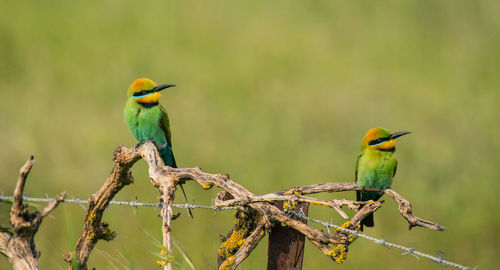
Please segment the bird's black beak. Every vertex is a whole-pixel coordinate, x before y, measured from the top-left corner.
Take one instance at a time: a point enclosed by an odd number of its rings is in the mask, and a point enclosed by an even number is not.
[[[153,92],[158,92],[163,90],[167,88],[176,86],[177,85],[169,84],[162,84],[164,85],[159,85],[153,88],[152,91]]]
[[[391,134],[389,138],[392,140],[393,139],[395,139],[404,135],[406,135],[412,133],[408,131],[404,131],[402,132],[396,132]]]

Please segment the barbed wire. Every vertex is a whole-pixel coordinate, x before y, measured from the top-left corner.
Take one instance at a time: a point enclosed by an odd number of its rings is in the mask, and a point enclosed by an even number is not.
[[[402,255],[412,254],[415,258],[424,257],[444,266],[449,266],[464,270],[476,270],[479,266],[473,268],[465,266],[452,262],[446,260],[443,256],[442,252],[440,252],[440,256],[436,257],[416,250],[415,249],[392,243],[386,241],[385,237],[382,237],[381,239],[369,236],[360,232],[344,228],[340,226],[327,222],[309,217],[305,215],[301,208],[299,213],[291,211],[287,211],[287,213],[295,216],[295,217],[317,223],[327,228],[328,232],[330,232],[330,227],[334,228],[341,231],[351,234],[355,236],[360,237],[381,245],[387,248],[396,248],[405,251]]]
[[[113,200],[108,203],[111,205],[121,205],[130,206],[134,209],[140,207],[151,207],[160,208],[163,206],[163,202],[153,203],[147,203],[139,202],[137,198],[133,201],[115,201]],[[230,210],[234,210],[238,208],[234,207],[216,207],[213,205],[199,205],[187,203],[182,204],[174,204],[171,206],[175,208],[186,209],[207,209],[217,211]],[[51,202],[56,199],[47,196],[46,198],[40,198],[25,196],[23,196],[23,200],[27,202]],[[81,207],[85,209],[84,204],[88,204],[88,200],[83,200],[79,198],[73,198],[69,199],[65,199],[60,202],[71,203],[80,205]],[[8,196],[0,195],[0,202],[5,201],[11,201],[15,198],[12,196]]]
[[[345,232],[361,238],[369,240],[377,244],[379,244],[387,248],[395,248],[405,251],[401,255],[412,254],[415,258],[424,257],[444,266],[448,266],[463,270],[476,270],[479,266],[473,268],[465,266],[447,260],[446,261],[441,251],[439,257],[434,256],[418,251],[413,248],[407,247],[397,244],[391,243],[386,241],[385,237],[377,238],[352,230],[344,228],[335,224],[312,218],[305,215],[301,208],[298,213],[291,211],[285,211],[289,214],[301,219],[313,222],[321,225],[325,227],[330,234],[330,228],[333,228]],[[149,207],[162,208],[162,202],[154,203],[148,203],[138,202],[137,198],[133,201],[110,201],[109,205],[122,205],[131,206],[135,214],[135,208],[142,207]],[[218,208],[213,205],[199,205],[186,203],[184,204],[173,204],[173,208],[188,209],[206,209],[215,211],[232,210],[238,209],[235,207],[222,207]],[[23,200],[29,202],[50,202],[56,200],[46,195],[46,198],[40,198],[23,196]],[[61,202],[77,204],[85,209],[84,204],[88,204],[88,200],[83,200],[79,198],[73,198],[69,199],[65,199]],[[4,196],[3,193],[0,197],[0,203],[3,201],[11,201],[15,198],[12,196]]]

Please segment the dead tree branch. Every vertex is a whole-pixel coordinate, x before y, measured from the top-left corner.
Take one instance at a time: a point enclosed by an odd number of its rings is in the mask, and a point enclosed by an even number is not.
[[[34,237],[45,216],[55,209],[60,202],[64,200],[66,193],[64,192],[57,195],[55,200],[50,202],[43,210],[30,213],[28,205],[23,203],[23,193],[26,181],[34,162],[34,157],[30,156],[28,160],[20,170],[20,174],[15,189],[13,202],[10,213],[10,223],[12,227],[12,231],[4,231],[0,232],[0,252],[6,255],[15,270],[19,270],[38,269],[38,260],[40,253],[36,248],[34,241]]]
[[[227,207],[232,206],[245,205],[258,202],[265,202],[272,203],[276,201],[289,201],[293,203],[304,202],[316,205],[320,205],[328,207],[333,209],[339,213],[344,219],[348,219],[348,215],[342,210],[342,206],[346,206],[350,209],[357,209],[361,205],[368,203],[369,202],[361,202],[343,199],[339,200],[336,199],[330,200],[319,199],[310,197],[295,195],[297,194],[285,194],[283,195],[275,193],[272,193],[264,195],[254,195],[246,197],[231,199],[232,200],[220,201],[217,205],[217,207]]]
[[[107,223],[101,222],[104,211],[114,196],[125,186],[133,182],[133,178],[129,168],[141,157],[132,154],[136,149],[129,149],[121,145],[115,150],[113,159],[115,163],[113,168],[108,178],[98,192],[90,196],[88,200],[89,204],[88,210],[82,232],[77,242],[76,249],[76,259],[70,252],[64,255],[65,260],[70,263],[69,269],[73,269],[76,262],[76,268],[86,270],[87,268],[87,261],[93,248],[99,239],[103,239],[108,241],[113,239],[116,235],[109,227]]]
[[[446,228],[434,222],[427,221],[420,218],[416,217],[412,214],[412,207],[410,203],[400,195],[391,189],[382,190],[373,188],[363,188],[357,185],[357,183],[326,183],[322,184],[316,184],[308,186],[296,187],[291,188],[280,192],[277,194],[294,194],[292,193],[309,194],[326,192],[330,193],[331,192],[355,191],[359,190],[368,191],[379,191],[383,192],[393,199],[397,203],[402,216],[406,219],[409,224],[409,229],[417,226],[439,231],[442,231]]]
[[[413,216],[412,211],[412,207],[410,203],[395,191],[391,189],[386,189],[384,192],[395,201],[398,203],[399,210],[404,218],[408,221],[409,225],[409,229],[418,226],[428,228],[433,230],[442,231],[446,228],[434,222],[427,221],[417,217]]]
[[[266,220],[266,223],[260,223],[251,235],[244,239],[243,251],[235,253],[235,257],[229,258],[220,266],[229,269],[234,269],[250,254],[244,250],[253,250],[261,238],[260,236],[274,224],[280,222],[302,233],[325,254],[336,259],[335,252],[329,245],[348,244],[353,241],[353,236],[340,232],[332,234],[321,231],[305,224],[296,218],[288,215],[269,203],[278,200],[289,201],[293,206],[293,201],[302,201],[340,209],[341,204],[350,207],[355,207],[361,203],[347,200],[337,201],[321,200],[302,196],[303,194],[363,190],[355,183],[334,183],[320,184],[302,187],[297,187],[277,193],[257,196],[249,191],[239,184],[231,180],[228,174],[211,174],[203,172],[198,168],[173,168],[164,166],[153,144],[148,142],[139,145],[132,150],[130,159],[136,159],[139,154],[149,164],[149,174],[154,186],[162,190],[169,190],[169,186],[175,185],[191,180],[195,181],[205,189],[216,186],[222,189],[231,197],[227,200],[215,199],[215,207],[221,207],[232,205],[246,205],[258,212],[260,220]],[[411,205],[401,197],[391,197],[395,194],[389,190],[385,192],[398,203],[404,217],[412,224],[440,231],[445,228],[431,222],[416,222],[411,220],[421,220],[411,215]],[[366,205],[362,207],[346,226],[357,229],[362,219],[370,213],[375,211],[381,206],[381,202],[361,202]],[[163,201],[167,202],[167,193],[162,192]],[[169,236],[164,233],[164,242]],[[169,224],[168,214],[165,223]],[[168,233],[171,229],[168,224]],[[173,193],[170,193],[173,198]]]
[[[134,163],[142,157],[149,166],[149,176],[154,187],[158,188],[163,203],[160,215],[162,219],[163,244],[170,258],[162,261],[161,264],[165,270],[172,269],[170,256],[172,252],[171,236],[173,215],[172,206],[177,185],[189,181],[196,181],[204,190],[216,186],[222,189],[215,201],[215,207],[239,206],[240,211],[252,211],[258,214],[253,221],[247,221],[257,225],[248,225],[244,236],[240,235],[233,253],[227,254],[220,265],[220,269],[235,269],[250,253],[254,249],[266,232],[273,226],[280,223],[294,229],[304,235],[326,255],[338,262],[342,262],[345,258],[348,246],[356,237],[349,233],[339,231],[331,232],[323,232],[304,223],[297,217],[279,209],[270,203],[277,201],[283,201],[285,205],[285,210],[294,208],[298,202],[306,202],[311,204],[327,206],[335,210],[344,218],[349,218],[341,208],[345,205],[352,210],[362,206],[352,218],[341,227],[357,230],[364,217],[381,207],[382,202],[376,201],[358,202],[350,200],[327,200],[308,197],[303,195],[324,192],[336,192],[361,190],[382,191],[377,189],[363,189],[355,183],[329,183],[291,188],[280,192],[263,195],[256,195],[234,181],[226,174],[211,174],[203,172],[200,168],[174,168],[165,166],[157,150],[152,142],[144,142],[131,149],[121,146],[115,150],[114,157],[115,164],[108,179],[98,192],[89,198],[89,208],[83,231],[78,241],[76,249],[76,258],[79,269],[87,269],[87,261],[91,251],[99,239],[111,240],[114,236],[105,223],[101,223],[103,213],[109,203],[116,193],[120,191],[123,186],[133,182],[130,169]],[[444,230],[443,226],[412,216],[411,204],[394,191],[388,189],[383,191],[398,203],[400,212],[409,223],[410,227],[419,226],[435,230]],[[71,262],[72,254],[65,254],[66,261]]]

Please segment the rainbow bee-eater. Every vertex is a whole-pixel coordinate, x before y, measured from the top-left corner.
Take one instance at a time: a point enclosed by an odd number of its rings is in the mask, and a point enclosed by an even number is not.
[[[395,151],[396,142],[395,139],[399,137],[411,133],[406,131],[393,133],[383,128],[371,128],[365,135],[362,142],[360,152],[356,159],[355,168],[355,179],[361,187],[382,189],[386,189],[391,187],[397,167],[397,161]],[[378,200],[384,193],[380,192],[356,191],[356,196],[358,201]],[[361,230],[363,230],[363,225],[369,227],[374,227],[373,213],[370,213],[361,223]]]
[[[172,84],[164,84],[160,85],[149,79],[145,78],[141,78],[134,81],[128,89],[128,99],[124,111],[125,120],[134,137],[141,142],[151,140],[153,141],[165,165],[176,168],[177,166],[172,149],[171,134],[168,114],[165,108],[158,103],[161,95],[160,91],[170,87],[176,86]],[[180,185],[182,191],[187,202],[187,198],[182,185]],[[189,215],[192,217],[191,209],[188,209]]]

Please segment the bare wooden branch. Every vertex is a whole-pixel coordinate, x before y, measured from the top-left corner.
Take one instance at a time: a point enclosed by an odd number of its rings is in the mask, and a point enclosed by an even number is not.
[[[55,209],[60,202],[64,200],[66,194],[64,192],[57,195],[55,200],[50,203],[41,211],[37,211],[33,213],[29,213],[28,205],[23,204],[23,193],[27,177],[34,163],[34,157],[32,155],[21,169],[14,193],[14,198],[10,213],[10,223],[14,232],[4,231],[0,232],[0,252],[6,255],[15,270],[19,270],[38,269],[38,259],[40,255],[36,248],[34,241],[34,237],[45,216]]]
[[[161,195],[163,202],[162,211],[161,209],[162,224],[163,242],[163,246],[166,247],[170,256],[173,253],[172,244],[171,230],[173,213],[172,206],[174,199],[176,188],[176,186],[173,181],[168,183],[165,185],[161,185]],[[168,260],[164,263],[164,270],[172,270],[172,265],[170,260]]]
[[[377,189],[368,189],[359,187],[356,183],[329,183],[300,187],[295,187],[278,193],[256,196],[239,184],[231,180],[228,174],[211,174],[203,172],[198,168],[173,168],[164,166],[153,144],[149,143],[143,143],[134,148],[137,152],[131,155],[140,155],[149,164],[149,174],[154,185],[162,190],[164,185],[176,185],[191,180],[195,181],[204,188],[216,186],[228,193],[233,199],[215,201],[215,207],[221,207],[231,205],[240,205],[244,204],[258,212],[260,217],[265,217],[272,224],[280,222],[302,233],[324,253],[332,253],[328,245],[334,245],[350,243],[349,235],[342,233],[329,234],[311,227],[288,215],[269,203],[276,200],[299,201],[320,204],[334,208],[344,205],[355,207],[361,203],[350,201],[333,201],[323,200],[302,196],[304,194],[327,192],[356,191],[354,190],[381,191]],[[356,228],[364,217],[381,206],[381,202],[360,202],[365,204],[350,221],[349,226]],[[240,259],[222,264],[231,266],[227,269],[233,269],[249,255],[242,251]],[[429,223],[415,222],[414,225],[434,229],[439,228]],[[412,219],[411,211],[402,215],[407,219]],[[406,201],[395,199],[403,210],[402,206]],[[245,242],[251,240],[247,238]]]
[[[277,193],[280,194],[292,194],[296,193],[305,194],[309,194],[325,192],[332,192],[355,191],[359,190],[368,191],[376,191],[383,192],[393,199],[398,205],[399,210],[404,218],[408,221],[410,229],[417,226],[439,231],[443,231],[445,227],[433,222],[427,221],[417,217],[412,214],[412,208],[410,203],[400,195],[393,190],[389,189],[382,190],[374,188],[364,188],[357,185],[358,184],[353,182],[351,183],[332,183],[316,184],[308,186],[296,187],[291,188]]]
[[[381,201],[375,201],[373,202],[365,205],[351,218],[349,227],[350,229],[355,230],[360,225],[362,220],[371,213],[375,211],[381,207],[383,202]]]
[[[101,222],[104,211],[114,196],[125,186],[133,182],[132,175],[130,169],[135,162],[141,157],[134,155],[136,149],[129,149],[121,145],[115,150],[113,159],[115,163],[113,168],[108,178],[98,192],[90,196],[88,211],[86,216],[83,230],[77,242],[76,249],[76,262],[78,269],[87,270],[87,262],[91,252],[97,241],[101,239],[108,241],[114,239],[115,233],[109,229],[107,224]],[[74,260],[72,254],[68,253],[63,257],[70,263],[69,269],[73,269]]]
[[[408,221],[409,225],[409,229],[418,226],[427,228],[439,231],[444,231],[445,227],[433,222],[432,222],[413,216],[412,211],[412,207],[410,203],[395,191],[391,189],[386,189],[384,192],[394,200],[398,203],[399,210],[404,218]]]
[[[322,193],[326,192],[330,193],[331,192],[340,192],[358,190],[362,189],[354,182],[347,182],[345,183],[331,183],[315,184],[307,186],[289,188],[289,189],[277,193],[280,194],[291,194],[295,193],[306,194]],[[379,191],[379,189],[372,189],[375,191]],[[370,190],[369,188],[364,190]]]
[[[122,146],[117,149],[114,156],[115,165],[106,182],[97,193],[91,196],[89,200],[89,209],[86,219],[84,229],[77,244],[76,255],[80,269],[87,269],[86,263],[89,255],[98,239],[105,239],[101,222],[103,213],[108,203],[121,188],[133,181],[129,170],[136,161],[142,157],[149,166],[149,175],[153,186],[159,189],[163,203],[161,213],[162,221],[163,243],[169,254],[172,254],[171,238],[172,226],[172,205],[177,185],[189,181],[196,181],[202,188],[208,189],[215,185],[223,190],[215,201],[215,207],[221,207],[237,205],[242,209],[251,209],[258,213],[258,225],[245,239],[237,251],[231,256],[226,256],[219,269],[234,269],[244,260],[263,237],[264,231],[268,230],[275,224],[282,223],[304,235],[326,255],[338,262],[344,259],[349,245],[356,237],[342,231],[324,232],[301,222],[298,217],[282,211],[270,202],[279,201],[289,202],[291,207],[298,202],[306,202],[312,204],[327,206],[335,210],[344,218],[349,218],[342,209],[342,205],[352,209],[356,209],[363,205],[344,227],[356,230],[364,217],[380,208],[383,202],[359,202],[348,200],[326,200],[303,196],[306,194],[363,190],[368,191],[382,191],[378,189],[368,189],[359,187],[356,183],[328,183],[292,188],[279,192],[262,195],[256,195],[234,181],[226,174],[211,174],[203,172],[200,168],[174,168],[165,166],[152,142],[144,142],[131,149]],[[411,211],[411,204],[398,194],[389,189],[384,192],[398,203],[400,211],[405,219],[410,223],[410,227],[419,226],[437,230],[444,229],[437,224],[414,217]],[[171,269],[171,259],[161,263],[164,269]],[[68,253],[65,257],[70,261],[71,257]]]
[[[368,203],[369,202],[363,202],[344,199],[339,199],[327,200],[303,196],[298,195],[294,194],[286,194],[282,195],[277,193],[271,193],[264,195],[254,195],[223,201],[219,201],[216,205],[217,208],[225,207],[250,204],[258,202],[267,202],[272,203],[276,201],[306,202],[315,205],[320,205],[328,207],[333,209],[339,213],[344,219],[348,219],[348,215],[342,210],[342,206],[346,206],[350,209],[357,209],[361,205]]]
[[[21,167],[18,179],[14,193],[14,199],[10,214],[11,215],[11,219],[16,217],[16,214],[20,212],[23,208],[23,193],[26,181],[26,179],[30,172],[34,162],[34,157],[35,156],[31,155],[26,163]]]
[[[246,238],[244,243],[243,244],[234,255],[234,262],[229,269],[235,269],[242,261],[246,259],[264,236],[265,234],[266,225],[268,225],[266,221],[260,221],[257,225],[256,229],[253,231],[251,235]]]

